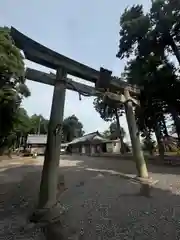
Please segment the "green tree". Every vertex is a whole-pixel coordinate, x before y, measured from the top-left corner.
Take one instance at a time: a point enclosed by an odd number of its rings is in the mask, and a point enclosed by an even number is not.
[[[115,140],[119,138],[117,127],[117,125],[116,121],[113,121],[110,125],[108,129],[103,132],[102,135],[105,136],[103,137],[111,140]],[[123,127],[120,128],[122,138],[124,139],[125,135],[126,135],[125,131]]]
[[[39,115],[35,114],[31,116],[30,119],[30,128],[29,133],[32,134],[47,134],[48,128],[48,126],[49,120],[45,119],[42,115]]]
[[[0,59],[1,57],[0,66],[0,116],[4,116],[0,120],[0,148],[2,153],[4,148],[8,145],[9,140],[8,139],[11,134],[13,130],[14,124],[16,117],[16,113],[22,101],[23,97],[28,97],[30,94],[29,90],[25,84],[24,69],[24,65],[23,58],[18,48],[16,48],[11,37],[9,28],[5,27],[0,27]]]
[[[71,115],[73,116],[70,116],[64,119],[63,124],[63,137],[65,142],[69,142],[73,140],[75,138],[83,136],[84,132],[83,129],[83,125],[75,115]]]
[[[94,104],[93,102],[95,110],[99,113],[101,118],[106,121],[115,121],[117,127],[116,128],[116,137],[117,135],[120,139],[121,143],[121,148],[120,150],[123,155],[125,152],[125,148],[123,140],[123,133],[121,125],[120,127],[120,122],[119,117],[122,116],[123,112],[123,105],[119,103],[116,103],[112,101],[107,101],[107,102],[101,97],[97,97],[96,99],[95,97]]]
[[[156,0],[152,2],[152,8],[151,6],[149,17],[150,15],[151,24],[153,28],[153,36],[155,40],[160,42],[161,43],[161,47],[164,48],[164,52],[166,50],[176,56],[177,59],[180,65],[180,54],[179,50],[180,42],[180,1],[178,0]]]
[[[179,5],[175,6],[171,1],[153,1],[152,7],[150,13],[144,14],[142,5],[137,5],[125,10],[121,17],[120,23],[121,27],[120,34],[120,40],[119,51],[117,56],[121,58],[134,58],[128,62],[128,69],[129,73],[127,77],[130,83],[143,86],[144,90],[143,96],[141,103],[141,111],[136,111],[141,113],[141,117],[142,121],[139,121],[140,129],[150,133],[151,129],[155,130],[161,154],[163,156],[162,145],[162,137],[167,131],[164,119],[164,114],[171,113],[176,123],[177,128],[178,130],[178,123],[179,95],[178,93],[179,85],[175,67],[169,61],[167,56],[166,56],[169,50],[170,42],[166,41],[167,36],[170,32],[177,44],[178,43],[177,34],[173,33],[175,27],[177,30],[179,25],[177,17],[173,17],[172,14],[177,15]],[[164,26],[165,20],[168,21],[168,25],[166,34]],[[162,14],[166,14],[167,18],[158,19]],[[173,14],[169,9],[173,10]]]
[[[144,90],[141,96],[141,110],[136,108],[136,118],[139,113],[138,118],[140,129],[144,129],[144,131],[150,134],[151,129],[154,129],[160,146],[162,146],[162,128],[164,128],[164,133],[168,134],[166,130],[164,114],[173,109],[177,110],[179,105],[178,89],[179,85],[176,76],[173,71],[172,64],[169,64],[167,54],[171,50],[180,63],[179,51],[178,53],[179,35],[179,14],[180,6],[179,1],[168,0],[166,1],[156,0],[158,1],[152,1],[152,7],[149,13],[144,13],[142,5],[137,5],[125,10],[120,19],[120,42],[117,57],[121,58],[133,59],[130,64],[129,69],[129,82],[134,80],[134,84],[143,86]],[[142,154],[136,152],[139,159],[137,166],[140,170],[140,164],[145,166]],[[138,146],[139,139],[137,137],[134,145]],[[133,127],[129,125],[129,129],[133,130]],[[134,116],[129,113],[129,118]],[[130,134],[135,136],[135,131]],[[151,113],[151,120],[149,116]],[[126,111],[128,113],[127,108]]]
[[[111,138],[111,139],[115,140],[115,139],[119,138],[119,133],[118,135],[119,131],[117,128],[119,127],[117,127],[118,125],[116,121],[113,121],[110,125],[109,130],[110,128]],[[122,138],[123,140],[126,134],[125,131],[123,127],[120,127],[120,134]]]
[[[147,48],[147,44],[149,44],[149,39],[147,35],[149,31],[151,28],[150,20],[148,14],[144,14],[142,5],[135,5],[137,6],[132,6],[130,9],[126,8],[120,18],[120,33],[119,31],[120,36],[119,49],[117,56],[119,58],[128,58],[133,55],[131,54],[137,53],[139,52],[141,56],[149,53],[149,48]],[[146,48],[142,48],[141,46],[146,46]]]
[[[151,7],[150,12],[145,14],[142,5],[138,5],[126,8],[120,19],[121,30],[120,31],[120,40],[119,51],[117,56],[121,58],[127,57],[128,59],[133,53],[137,54],[142,57],[146,56],[153,52],[155,54],[164,56],[168,53],[165,52],[171,53],[175,56],[180,64],[180,55],[179,51],[180,39],[180,4],[179,0],[154,0]]]
[[[71,141],[75,138],[77,137],[81,137],[84,133],[83,129],[83,125],[75,115],[73,115],[64,119],[62,129],[62,142],[67,142]],[[50,120],[46,119],[41,115],[40,115],[35,114],[30,117],[29,118],[28,116],[29,120],[27,120],[28,125],[26,129],[28,132],[28,134],[47,134],[49,121]]]
[[[150,23],[148,15],[144,15],[143,9],[141,5],[137,5],[125,10],[120,19],[120,39],[119,50],[117,56],[119,58],[128,58],[133,56],[138,57],[140,56],[140,61],[146,55],[149,48],[147,47],[151,42],[147,36],[150,28]],[[133,107],[131,102],[125,102],[125,109],[127,117],[128,126],[131,138],[132,146],[133,150],[133,154],[135,158],[136,166],[138,173],[139,177],[147,177],[148,175],[146,164],[141,148],[140,144],[139,135],[135,121],[133,113]],[[127,91],[125,91],[125,95],[126,99],[130,96]]]
[[[13,135],[15,136],[14,140],[14,144],[13,145],[18,148],[19,147],[22,145],[25,145],[27,137],[29,133],[31,125],[30,124],[30,119],[28,115],[26,110],[24,108],[20,107],[17,111],[16,113],[16,117],[14,122]]]
[[[154,153],[155,147],[155,141],[153,141],[151,135],[146,136],[143,140],[143,149],[144,151],[148,151],[150,154],[151,155],[155,154]]]
[[[176,74],[176,70],[173,64],[167,60],[167,58],[155,55],[146,56],[146,61],[143,60],[138,56],[134,59],[128,62],[128,66],[126,68],[126,73],[127,79],[129,83],[138,85],[144,88],[141,94],[141,109],[136,112],[136,117],[140,119],[137,122],[139,127],[142,132],[145,131],[149,133],[153,130],[155,131],[159,147],[160,154],[163,158],[164,154],[162,139],[164,135],[168,135],[165,120],[165,114],[172,113],[175,107],[178,107],[179,103],[178,102],[179,97],[178,96],[179,83],[178,78]]]

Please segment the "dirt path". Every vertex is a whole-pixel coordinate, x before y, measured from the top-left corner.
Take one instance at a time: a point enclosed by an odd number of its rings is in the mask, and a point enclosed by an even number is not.
[[[180,228],[179,224],[180,218],[179,178],[180,168],[174,168],[148,166],[152,177],[161,180],[152,191],[152,197],[148,198],[137,196],[139,189],[139,185],[119,177],[112,174],[112,171],[120,171],[132,175],[136,173],[133,163],[128,161],[119,161],[111,159],[81,157],[77,156],[75,157],[63,156],[60,163],[61,167],[60,170],[65,176],[66,185],[69,189],[61,196],[61,201],[68,211],[62,216],[63,230],[66,236],[65,239],[82,239],[86,240],[95,239],[108,239],[112,240],[125,239],[147,240],[154,239],[180,239]],[[25,220],[34,208],[37,197],[42,166],[42,157],[35,160],[14,159],[10,162],[4,161],[0,163],[0,212],[1,210],[0,219],[1,228],[0,239],[44,239],[40,229],[25,233],[20,231],[20,227],[25,224]]]

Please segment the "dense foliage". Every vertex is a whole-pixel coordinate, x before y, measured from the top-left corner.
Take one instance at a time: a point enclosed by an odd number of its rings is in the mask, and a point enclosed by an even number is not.
[[[120,116],[122,116],[124,112],[124,106],[121,104],[111,101],[104,101],[103,97],[102,96],[98,96],[94,101],[94,107],[95,109],[99,114],[102,119],[106,121],[110,121],[111,122],[110,129],[104,133],[105,136],[111,139],[115,139],[119,138],[121,142],[121,152],[123,153],[125,152],[125,148],[123,139],[125,135],[125,131],[124,130],[120,125]]]
[[[179,70],[176,63],[171,60],[173,55],[180,65],[180,54],[179,50],[180,44],[180,0],[153,0],[149,12],[144,12],[143,5],[133,5],[132,7],[126,8],[120,18],[120,35],[119,48],[117,56],[118,58],[126,60],[126,65],[124,70],[123,77],[127,82],[140,86],[142,90],[139,98],[141,107],[136,107],[135,112],[137,124],[140,131],[145,138],[144,142],[149,142],[148,146],[152,145],[152,132],[155,132],[159,148],[160,153],[163,154],[163,139],[169,135],[166,125],[166,121],[167,115],[171,115],[174,122],[176,131],[180,142],[180,121],[179,117],[180,109],[180,98],[179,91],[180,87]],[[111,102],[108,103],[103,101],[103,98],[97,97],[94,102],[94,106],[96,110],[105,121],[112,121],[117,118],[116,116],[122,114],[123,107]],[[109,135],[107,131],[105,135]]]
[[[15,46],[11,37],[9,28],[5,27],[0,27],[0,149],[2,153],[4,147],[10,144],[12,138],[13,132],[17,118],[19,108],[23,97],[27,97],[31,94],[25,84],[24,71],[24,65],[23,58],[18,48]]]
[[[118,133],[117,125],[116,121],[115,121],[111,122],[111,123],[108,129],[109,130],[107,130],[103,132],[103,136],[108,139],[115,140],[119,138]],[[120,127],[120,130],[122,138],[124,139],[125,135],[126,135],[125,131],[123,127]]]
[[[138,5],[125,9],[125,10],[120,19],[120,37],[119,50],[117,56],[121,59],[126,59],[127,63],[125,70],[124,75],[129,83],[141,86],[143,89],[140,96],[141,108],[136,108],[136,117],[138,126],[140,130],[147,139],[151,138],[151,132],[154,131],[156,135],[158,143],[162,145],[161,141],[163,137],[169,135],[166,126],[166,115],[171,114],[176,125],[176,129],[180,140],[179,124],[180,102],[180,98],[179,91],[180,87],[179,76],[179,71],[174,62],[171,61],[171,57],[174,55],[179,63],[180,65],[180,55],[179,51],[180,39],[180,2],[177,0],[153,0],[149,12],[145,13],[142,5]]]
[[[39,115],[35,114],[29,117],[25,109],[19,107],[18,112],[18,117],[16,123],[15,121],[14,133],[13,131],[14,140],[13,142],[17,148],[19,145],[23,145],[22,138],[25,140],[23,141],[25,141],[28,134],[47,134],[48,130],[48,126],[49,120],[44,118],[42,115]],[[75,137],[79,137],[83,135],[84,131],[83,130],[83,125],[75,115],[72,115],[72,116],[65,118],[63,122],[62,140],[63,142],[67,142],[72,141]]]
[[[30,96],[30,92],[25,83],[25,71],[24,60],[22,55],[20,51],[14,44],[13,40],[10,35],[10,29],[6,27],[1,27],[0,30],[0,149],[1,155],[6,148],[14,147],[18,147],[24,143],[28,134],[47,134],[49,120],[45,119],[42,115],[36,115],[28,116],[28,115],[25,109],[21,107],[21,103],[24,97]],[[75,115],[65,118],[63,124],[63,142],[70,141],[76,137],[82,136],[83,132],[83,126],[82,124]]]

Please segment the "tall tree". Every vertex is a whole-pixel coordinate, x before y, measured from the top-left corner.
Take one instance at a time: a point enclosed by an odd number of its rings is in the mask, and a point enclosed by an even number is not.
[[[143,6],[141,5],[132,6],[131,8],[127,8],[122,15],[120,21],[121,28],[120,33],[120,47],[117,56],[121,58],[128,57],[138,53],[142,57],[148,55],[153,52],[155,54],[163,56],[168,54],[166,52],[174,54],[180,64],[180,54],[179,50],[180,40],[180,4],[179,0],[153,0],[151,7],[150,12],[145,14],[143,10]]]
[[[151,24],[153,28],[153,36],[156,40],[157,41],[161,42],[161,46],[164,47],[164,51],[166,50],[175,55],[180,65],[180,54],[179,50],[180,42],[180,1],[178,0],[156,0],[152,2],[152,6],[150,10],[150,16]]]
[[[28,135],[31,127],[30,120],[29,116],[28,116],[27,112],[24,108],[20,107],[17,111],[16,114],[16,118],[14,124],[13,134],[15,137],[14,142],[14,146],[17,148],[21,146],[21,145],[25,145],[27,138]]]
[[[30,119],[30,126],[31,124],[29,132],[31,134],[47,134],[49,120],[45,119],[42,115],[39,115],[35,114],[31,116]]]
[[[77,137],[81,137],[84,133],[83,129],[83,125],[75,115],[73,115],[64,119],[62,129],[62,142],[68,142],[73,140],[73,139]],[[28,127],[26,129],[29,135],[30,134],[47,134],[48,124],[49,124],[49,120],[45,118],[41,115],[33,114],[31,117],[27,116],[28,120],[27,118]],[[21,107],[20,111],[22,114],[23,109]],[[22,116],[18,116],[21,118],[22,118]]]
[[[0,148],[2,151],[7,144],[9,135],[13,129],[15,118],[16,120],[16,113],[22,101],[23,97],[28,97],[30,94],[29,90],[25,84],[24,69],[24,65],[23,58],[18,48],[16,48],[11,37],[9,28],[5,27],[0,27],[0,54],[1,58],[0,65],[0,116],[4,116],[0,120]]]
[[[167,59],[162,60],[161,58],[157,58],[157,56],[153,56],[149,55],[146,59],[146,61],[141,61],[138,57],[128,63],[128,67],[126,69],[127,78],[128,82],[141,86],[144,90],[142,91],[141,98],[141,109],[138,111],[136,111],[136,117],[140,119],[137,122],[141,131],[149,134],[153,130],[155,131],[159,147],[160,154],[163,158],[164,155],[163,146],[162,140],[164,135],[168,135],[166,126],[165,121],[165,114],[168,113],[169,105],[172,101],[176,101],[176,96],[174,99],[174,95],[176,94],[174,87],[176,85],[177,87],[177,78],[175,74],[174,67]]]
[[[121,148],[120,150],[123,155],[125,152],[125,146],[123,140],[124,135],[123,137],[124,131],[123,133],[122,129],[120,125],[120,122],[119,117],[122,116],[123,112],[124,112],[122,104],[118,104],[112,101],[107,102],[101,97],[96,97],[94,101],[94,106],[95,110],[99,113],[101,118],[106,121],[115,121],[116,123],[117,128],[116,129],[117,136],[120,138],[121,144]]]
[[[117,125],[119,124],[115,121],[114,121],[112,122],[111,123],[109,127],[110,132],[111,136],[110,134],[111,139],[112,139],[114,140],[119,138],[119,133],[118,128],[120,128],[120,134],[123,140],[126,134],[124,128],[120,126]]]
[[[119,50],[117,56],[119,58],[128,58],[133,55],[139,52],[143,55],[146,54],[146,50],[148,53],[149,49],[148,47],[147,49],[147,44],[149,39],[147,38],[147,34],[151,28],[150,20],[148,14],[144,14],[142,5],[135,5],[137,6],[133,6],[130,8],[126,8],[120,18],[120,30],[119,35],[120,33]],[[141,48],[142,45],[146,46],[146,48]]]
[[[63,124],[63,133],[64,141],[70,142],[71,141],[75,138],[80,137],[84,134],[83,127],[83,125],[75,115],[71,115],[73,116],[70,116],[64,119]]]
[[[179,96],[178,92],[179,84],[177,80],[177,76],[175,73],[175,69],[172,63],[170,63],[166,55],[167,43],[165,39],[164,31],[162,26],[164,20],[158,23],[158,17],[160,13],[160,8],[164,9],[164,4],[165,4],[166,11],[170,6],[164,3],[172,4],[172,1],[157,1],[153,1],[152,7],[150,13],[144,14],[142,5],[137,5],[125,10],[121,17],[120,26],[121,24],[119,52],[117,56],[121,58],[134,58],[128,64],[128,70],[130,74],[127,76],[130,83],[143,86],[145,98],[141,102],[145,111],[142,117],[141,126],[153,128],[156,132],[156,136],[159,138],[158,142],[161,143],[162,134],[160,129],[164,128],[162,131],[167,133],[165,124],[164,123],[164,113],[173,112],[178,108],[179,102],[178,103]],[[169,21],[168,32],[170,31],[170,25],[172,28],[172,20],[169,14],[166,20]],[[161,27],[161,32],[156,30]],[[179,26],[174,22],[173,22],[174,26]],[[177,14],[176,10],[173,14]],[[171,11],[173,9],[171,5]]]
[[[111,122],[111,123],[108,129],[103,132],[102,135],[105,136],[103,137],[111,140],[115,140],[119,138],[118,130],[117,129],[117,125],[116,121],[115,121]],[[123,127],[120,127],[121,135],[124,140],[125,135],[126,135],[125,131]]]
[[[147,43],[146,35],[150,26],[149,17],[143,13],[142,5],[132,6],[131,10],[126,8],[120,19],[120,39],[119,50],[117,56],[118,58],[122,58],[126,57],[128,58],[133,55],[136,55],[139,51],[143,56],[148,48],[140,49],[141,45],[145,46]],[[137,171],[140,177],[148,177],[148,174],[146,164],[140,144],[139,133],[137,132],[137,128],[134,117],[133,113],[133,109],[132,102],[129,101],[125,103],[125,107],[128,125],[129,130],[132,144],[133,152],[135,159]],[[124,91],[126,99],[128,99],[129,95],[128,91]]]

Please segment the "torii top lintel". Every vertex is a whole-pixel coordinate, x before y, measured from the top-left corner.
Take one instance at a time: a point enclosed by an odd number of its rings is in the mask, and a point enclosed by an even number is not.
[[[100,72],[88,66],[62,55],[44,46],[28,37],[20,32],[16,29],[12,27],[11,28],[11,35],[14,41],[16,46],[21,49],[24,53],[26,58],[27,59],[34,62],[49,68],[57,70],[57,69],[61,67],[65,69],[66,70],[68,74],[87,80],[94,83],[98,80]],[[129,91],[133,94],[137,95],[140,93],[140,89],[138,87],[130,85],[118,78],[116,78],[112,77],[111,86],[116,89],[121,90],[128,87]]]

